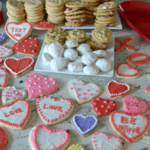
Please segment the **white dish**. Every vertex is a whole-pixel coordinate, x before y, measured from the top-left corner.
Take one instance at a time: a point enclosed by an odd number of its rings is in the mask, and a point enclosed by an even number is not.
[[[44,47],[46,44],[49,44],[44,40],[43,44],[40,51],[39,55],[34,68],[35,71],[45,72],[60,73],[66,74],[81,75],[88,75],[83,72],[72,72],[70,71],[66,68],[65,68],[60,71],[56,71],[52,70],[49,66],[46,66],[42,60],[42,56]],[[115,76],[114,75],[114,36],[113,38],[110,42],[106,50],[107,54],[107,55],[106,59],[110,61],[112,65],[112,69],[108,72],[104,73],[100,73],[96,75],[92,75],[95,76],[111,77]],[[88,37],[92,34],[91,33],[87,33],[87,38],[90,38]]]
[[[122,29],[122,25],[121,22],[120,17],[117,11],[116,12],[115,16],[116,14],[116,25],[111,27],[107,27],[110,29],[115,30],[121,30]],[[95,25],[93,24],[86,24],[85,26],[75,27],[70,27],[63,25],[64,26],[60,26],[65,29],[72,29],[76,28],[81,29],[95,29]]]

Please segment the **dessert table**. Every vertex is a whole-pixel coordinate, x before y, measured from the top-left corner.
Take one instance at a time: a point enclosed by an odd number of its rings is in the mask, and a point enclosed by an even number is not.
[[[150,63],[140,66],[133,66],[139,70],[139,77],[135,79],[125,79],[117,78],[114,73],[114,78],[102,77],[83,76],[73,75],[59,74],[55,73],[35,72],[33,69],[26,74],[20,77],[16,78],[9,73],[9,79],[8,86],[14,86],[17,88],[27,89],[25,87],[25,82],[28,76],[34,73],[40,74],[46,77],[51,77],[57,80],[59,84],[59,90],[55,93],[50,96],[57,98],[63,97],[71,99],[74,103],[75,107],[73,114],[67,119],[61,123],[54,125],[48,127],[51,129],[58,128],[67,130],[71,137],[71,141],[70,145],[73,144],[80,144],[87,150],[93,150],[91,139],[92,135],[84,138],[79,136],[77,132],[73,128],[71,124],[71,119],[74,114],[90,115],[94,115],[94,111],[93,113],[90,102],[80,105],[72,98],[68,90],[68,81],[72,79],[79,79],[86,83],[96,83],[102,87],[102,94],[99,96],[104,99],[110,99],[106,91],[106,87],[107,83],[113,79],[120,82],[129,84],[131,88],[130,95],[143,99],[150,103],[150,94],[145,92],[146,87],[150,86],[150,80],[147,75],[147,72],[150,72]],[[43,124],[37,113],[35,105],[37,99],[33,98],[31,99],[27,98],[31,106],[32,110],[31,116],[29,121],[23,130],[15,130],[4,128],[8,136],[9,142],[8,147],[7,145],[7,150],[31,150],[28,142],[28,138],[31,128],[39,124]],[[141,37],[122,20],[121,21],[123,26],[123,30],[112,30],[113,35],[123,40],[128,37],[133,39],[131,43],[129,43],[130,46],[135,48],[136,52],[144,53],[150,56],[150,44]],[[150,150],[150,129],[145,136],[149,137],[149,140],[146,139],[146,137],[142,137],[141,139],[134,143],[130,144],[123,140],[123,145],[122,150]],[[99,122],[98,126],[97,131],[101,131],[111,135],[117,135],[110,125],[109,120],[109,116],[107,116],[102,118],[98,118]],[[115,52],[115,69],[119,63],[127,63],[127,56],[132,53],[124,49],[122,52]],[[40,42],[40,46],[42,46],[43,41],[46,31],[35,30],[31,33],[30,37],[36,37]],[[122,105],[123,97],[117,98],[110,98],[116,101],[118,106],[117,107],[117,111],[123,111]],[[15,43],[8,37],[3,45],[9,48]],[[4,12],[5,23],[7,19],[6,15],[5,0],[3,0],[4,8],[3,10]],[[24,55],[15,53],[13,56],[19,58],[24,57]],[[0,28],[0,33],[4,32],[4,23]],[[118,4],[124,0],[117,0]],[[119,47],[119,44],[115,43],[115,47]],[[87,30],[85,31],[89,32],[92,30]],[[1,100],[0,103],[1,105]]]

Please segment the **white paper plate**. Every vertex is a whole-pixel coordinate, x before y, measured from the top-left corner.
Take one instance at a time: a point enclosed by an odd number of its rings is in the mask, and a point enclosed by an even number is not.
[[[61,73],[66,74],[81,75],[88,75],[83,72],[72,72],[70,71],[66,68],[65,68],[60,71],[55,71],[50,68],[51,67],[46,66],[42,60],[42,56],[44,47],[47,43],[48,44],[44,39],[44,41],[37,59],[34,69],[35,71],[46,72]],[[106,59],[110,61],[112,65],[112,69],[108,72],[104,73],[100,73],[96,75],[91,75],[94,76],[98,76],[109,77],[113,77],[114,73],[114,36],[113,38],[110,42],[106,50],[107,54],[107,55]],[[92,34],[91,33],[87,33],[87,38],[90,38],[88,37]]]
[[[108,27],[109,29],[114,30],[121,30],[122,29],[122,25],[121,22],[120,17],[117,11],[116,12],[115,16],[116,14],[116,25],[111,27]],[[86,24],[85,26],[77,27],[70,27],[63,25],[64,26],[60,26],[65,29],[72,29],[76,28],[81,29],[95,29],[95,25],[91,24]]]

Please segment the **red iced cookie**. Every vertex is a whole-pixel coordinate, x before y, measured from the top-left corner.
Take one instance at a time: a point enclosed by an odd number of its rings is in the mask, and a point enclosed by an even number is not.
[[[104,100],[101,98],[97,97],[93,99],[92,103],[92,107],[94,111],[99,117],[103,117],[110,114],[112,112],[117,108],[117,103],[115,101],[111,100]]]
[[[0,66],[4,65],[3,64],[3,60],[1,58],[0,60]]]
[[[51,23],[47,21],[41,21],[39,22],[33,26],[35,29],[46,30],[50,28],[54,28],[54,25]]]
[[[146,88],[145,91],[149,93],[150,91],[150,86]]]
[[[7,146],[8,142],[8,138],[6,133],[1,127],[0,129],[0,150],[5,150]]]

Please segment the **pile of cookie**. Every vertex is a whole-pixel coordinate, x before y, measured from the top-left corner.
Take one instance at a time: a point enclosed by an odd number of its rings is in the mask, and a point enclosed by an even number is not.
[[[66,40],[66,36],[68,35],[68,31],[64,29],[59,27],[57,27],[49,29],[45,36],[45,38],[46,42],[50,44],[56,42],[60,42],[58,43],[64,44]]]
[[[78,2],[70,2],[66,4],[67,9],[66,9],[64,13],[65,13],[66,17],[65,17],[67,22],[64,24],[67,26],[73,27],[84,26],[86,23],[86,14],[84,8],[88,6],[88,4],[77,1]]]
[[[94,12],[95,17],[96,15],[95,26],[105,25],[106,26],[112,26],[116,25],[116,19],[115,15],[117,4],[118,3],[114,2],[110,1],[112,2],[106,2],[102,4],[100,4],[97,8],[96,6],[96,10],[98,11]]]
[[[59,25],[60,26],[64,24],[65,17],[64,12],[64,4],[63,0],[46,0],[46,3],[45,8],[48,15],[47,20],[55,25]]]

